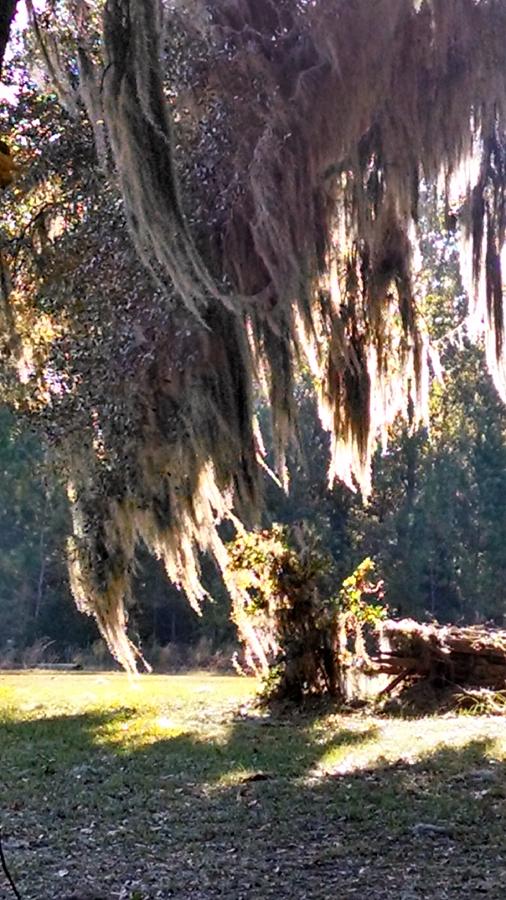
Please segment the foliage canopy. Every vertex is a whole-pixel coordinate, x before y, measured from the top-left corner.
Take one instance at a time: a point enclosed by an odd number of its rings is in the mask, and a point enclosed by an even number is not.
[[[5,390],[40,422],[67,479],[75,529],[69,551],[73,592],[81,608],[93,613],[114,654],[131,669],[137,653],[125,635],[125,610],[139,541],[164,562],[168,573],[196,605],[203,598],[198,555],[207,550],[224,570],[228,559],[217,526],[226,516],[253,517],[260,504],[261,443],[254,420],[253,391],[262,383],[269,398],[280,478],[284,477],[286,447],[298,429],[293,375],[301,363],[312,372],[323,424],[331,436],[330,475],[369,489],[370,458],[377,437],[403,408],[413,420],[426,412],[430,352],[418,305],[424,287],[417,268],[418,199],[422,181],[441,183],[449,225],[459,220],[464,246],[464,269],[477,331],[486,330],[489,365],[500,390],[506,394],[501,257],[506,225],[506,10],[503,0],[280,0],[180,0],[106,0],[53,0],[41,16],[29,5],[32,27],[26,43],[45,71],[45,90],[34,90],[22,50],[10,65],[10,77],[21,83],[18,107],[4,115],[3,124],[14,138],[24,172],[3,201],[2,276]]]

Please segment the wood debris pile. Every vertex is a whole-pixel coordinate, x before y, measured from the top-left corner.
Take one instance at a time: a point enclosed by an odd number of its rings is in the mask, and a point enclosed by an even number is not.
[[[452,685],[500,690],[506,687],[506,630],[483,625],[458,627],[453,625],[423,624],[410,619],[388,620],[382,623],[380,630],[378,652],[370,659],[376,672],[392,675],[393,680],[386,689],[385,694],[408,679],[426,679],[436,686]]]

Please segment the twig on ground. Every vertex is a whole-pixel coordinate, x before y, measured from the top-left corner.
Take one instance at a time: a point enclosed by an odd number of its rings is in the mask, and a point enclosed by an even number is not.
[[[0,831],[0,862],[4,873],[8,881],[17,900],[21,900],[21,896],[11,875],[6,861],[3,849],[2,842],[2,836]]]

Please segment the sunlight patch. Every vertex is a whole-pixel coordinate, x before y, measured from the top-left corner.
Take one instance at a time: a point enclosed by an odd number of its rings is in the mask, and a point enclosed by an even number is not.
[[[458,750],[469,755],[496,760],[506,758],[506,735],[504,723],[479,717],[464,729],[461,717],[421,719],[414,721],[390,721],[380,728],[376,737],[367,739],[367,734],[364,735],[365,744],[358,746],[343,745],[332,747],[325,752],[309,774],[309,778],[334,777],[351,775],[370,770],[386,769],[396,765],[411,766],[420,763],[437,766],[437,754],[454,753]]]

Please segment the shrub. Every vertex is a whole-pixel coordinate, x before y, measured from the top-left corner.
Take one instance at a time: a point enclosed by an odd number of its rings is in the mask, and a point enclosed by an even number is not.
[[[371,603],[365,598],[372,594],[382,599],[382,581],[374,585],[371,580],[374,569],[373,561],[367,558],[344,583],[337,595],[332,592],[332,561],[323,550],[313,531],[304,524],[293,526],[274,525],[270,530],[239,533],[228,546],[229,558],[228,582],[233,601],[233,617],[245,650],[246,665],[264,680],[264,696],[268,699],[288,699],[300,701],[304,695],[328,693],[333,696],[341,695],[344,668],[357,655],[367,659],[363,626],[374,626],[386,613],[381,603]]]

